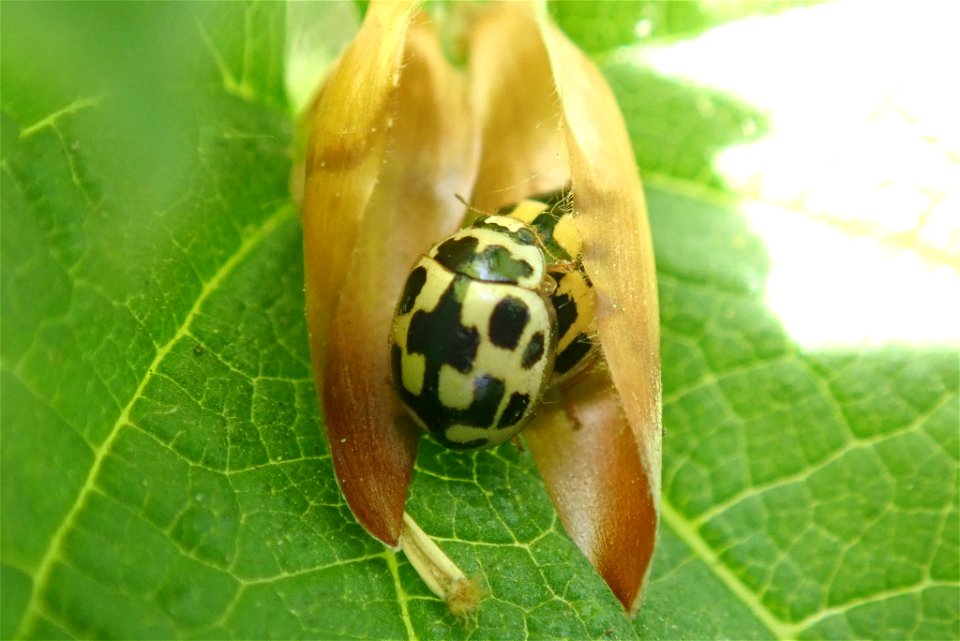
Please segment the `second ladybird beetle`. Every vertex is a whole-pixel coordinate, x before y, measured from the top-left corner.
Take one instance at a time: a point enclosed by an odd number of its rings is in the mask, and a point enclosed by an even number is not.
[[[591,362],[596,352],[593,334],[595,295],[580,259],[580,238],[573,223],[570,193],[563,191],[541,197],[532,197],[476,220],[473,224],[437,242],[417,260],[407,278],[395,310],[390,337],[391,367],[400,399],[416,423],[450,449],[472,449],[491,446],[512,438],[531,420],[548,388],[571,379]]]

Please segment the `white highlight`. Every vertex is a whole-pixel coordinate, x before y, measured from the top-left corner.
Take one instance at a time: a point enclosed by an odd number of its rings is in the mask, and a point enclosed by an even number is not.
[[[772,262],[765,297],[794,339],[805,347],[892,342],[960,344],[960,152],[960,98],[951,81],[960,52],[954,26],[960,22],[960,3],[920,3],[907,12],[897,3],[847,2],[810,6],[767,17],[750,18],[718,27],[698,38],[674,45],[634,50],[632,60],[664,73],[734,95],[766,113],[769,130],[750,119],[741,124],[746,138],[762,132],[763,138],[723,150],[715,158],[715,168],[745,200],[742,208],[756,233],[765,241]]]

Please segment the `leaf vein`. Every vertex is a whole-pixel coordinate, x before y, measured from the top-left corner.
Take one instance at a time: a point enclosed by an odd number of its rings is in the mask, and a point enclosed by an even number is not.
[[[54,126],[59,119],[87,108],[98,106],[102,96],[80,97],[67,105],[53,112],[21,130],[20,135],[21,140],[27,139],[42,130],[48,127]]]
[[[67,535],[74,527],[78,517],[89,496],[96,487],[96,482],[105,459],[112,449],[124,425],[133,424],[130,416],[133,406],[143,397],[146,388],[160,364],[176,343],[188,334],[188,330],[205,302],[216,291],[226,278],[267,237],[283,222],[292,217],[292,207],[284,206],[277,210],[257,227],[224,262],[216,273],[206,282],[190,310],[185,314],[180,326],[166,343],[158,348],[151,364],[147,366],[138,386],[120,413],[106,438],[94,452],[94,459],[78,495],[55,531],[38,565],[27,606],[15,637],[27,637],[35,629],[43,598],[49,583],[53,569],[60,557]]]

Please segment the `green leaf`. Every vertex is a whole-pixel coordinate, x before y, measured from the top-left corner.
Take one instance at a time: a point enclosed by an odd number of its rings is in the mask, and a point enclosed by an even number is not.
[[[870,12],[871,31],[851,54],[849,37],[866,17],[853,6],[823,5],[720,27],[699,38],[620,52],[606,61],[605,70],[622,102],[647,184],[660,285],[665,409],[663,527],[647,601],[636,622],[640,636],[659,638],[956,638],[960,630],[960,518],[958,514],[958,305],[956,301],[959,232],[948,189],[958,176],[958,142],[946,117],[958,101],[933,79],[944,65],[942,48],[953,41],[945,29],[931,27],[915,35],[906,60],[884,45],[899,28],[897,11]],[[804,46],[811,29],[818,30],[817,56]],[[931,8],[925,25],[950,19]]]
[[[548,5],[551,16],[566,33],[585,52],[600,56],[608,54],[618,47],[633,44],[653,38],[657,41],[685,39],[729,21],[751,16],[779,13],[795,6],[809,6],[813,2],[788,0],[743,0],[723,2],[663,2],[644,0],[619,0],[615,2],[597,2],[593,0],[551,0]]]
[[[663,519],[652,577],[641,613],[632,623],[563,532],[528,454],[510,446],[466,456],[423,442],[408,509],[458,563],[490,590],[474,628],[460,626],[422,585],[407,562],[367,536],[352,519],[333,478],[310,370],[303,310],[301,234],[287,187],[292,127],[285,94],[288,21],[283,4],[13,4],[3,6],[0,189],[2,204],[0,520],[0,636],[17,637],[714,638],[957,638],[960,634],[958,375],[956,284],[957,233],[947,187],[957,182],[958,140],[950,134],[956,99],[936,79],[948,76],[949,5],[927,5],[923,31],[906,47],[891,48],[898,12],[827,5],[711,27],[697,40],[677,39],[707,26],[657,27],[656,15],[674,5],[601,6],[600,12],[636,10],[655,22],[648,47],[630,48],[639,34],[613,28],[591,44],[622,103],[647,188],[660,280],[665,411]],[[600,14],[558,4],[570,34],[588,33]],[[827,54],[812,61],[800,43],[813,25]],[[851,36],[873,26],[850,54]]]

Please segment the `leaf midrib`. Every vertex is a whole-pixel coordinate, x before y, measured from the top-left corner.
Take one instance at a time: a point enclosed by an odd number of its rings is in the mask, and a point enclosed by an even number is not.
[[[93,461],[76,497],[53,534],[34,574],[29,599],[15,637],[26,638],[35,628],[38,618],[43,613],[42,596],[47,588],[53,568],[60,557],[64,542],[86,502],[87,498],[95,489],[100,470],[124,426],[131,423],[130,413],[136,402],[142,398],[145,390],[162,362],[177,342],[188,335],[193,322],[210,296],[217,291],[226,278],[266,239],[284,222],[294,215],[292,204],[286,203],[261,222],[224,261],[217,271],[203,284],[199,294],[174,333],[166,343],[158,347],[152,361],[146,368],[137,386],[100,446],[93,449]]]

